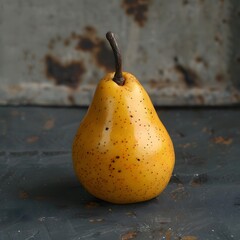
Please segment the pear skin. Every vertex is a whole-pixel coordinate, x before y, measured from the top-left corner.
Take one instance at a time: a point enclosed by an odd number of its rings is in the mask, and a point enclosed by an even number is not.
[[[108,202],[124,204],[127,203],[134,203],[149,200],[159,195],[166,187],[171,177],[175,161],[174,148],[170,136],[159,118],[148,95],[137,79],[129,73],[124,72],[123,75],[125,82],[122,87],[112,81],[114,73],[107,74],[98,84],[93,100],[86,115],[81,123],[73,143],[72,153],[74,169],[82,185],[93,195]]]

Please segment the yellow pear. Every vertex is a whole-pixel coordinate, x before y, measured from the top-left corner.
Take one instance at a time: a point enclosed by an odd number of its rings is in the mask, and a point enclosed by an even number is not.
[[[151,199],[159,195],[166,187],[170,179],[174,167],[175,159],[174,149],[170,136],[159,118],[147,93],[137,79],[131,74],[126,72],[122,72],[121,60],[121,56],[113,33],[108,32],[106,36],[112,47],[115,58],[116,69],[115,73],[109,73],[99,82],[92,102],[84,118],[81,123],[74,140],[72,150],[73,163],[75,171],[81,183],[86,189],[90,193],[98,198],[109,202],[122,204],[139,202]]]

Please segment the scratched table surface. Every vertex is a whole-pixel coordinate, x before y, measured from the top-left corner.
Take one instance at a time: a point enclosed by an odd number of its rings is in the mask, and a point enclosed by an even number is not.
[[[126,240],[130,239],[201,240],[240,240],[240,144],[240,108],[226,109],[222,108],[198,109],[159,109],[158,114],[169,131],[175,145],[176,157],[176,164],[173,176],[167,188],[159,197],[144,203],[125,205],[115,205],[101,201],[88,194],[82,187],[76,178],[72,167],[71,156],[71,143],[80,122],[86,112],[87,108],[52,108],[30,107],[0,107],[0,240],[28,240],[37,239],[41,240],[114,239]]]

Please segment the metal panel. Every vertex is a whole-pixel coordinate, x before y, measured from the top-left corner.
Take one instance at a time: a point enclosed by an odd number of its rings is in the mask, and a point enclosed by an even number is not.
[[[88,105],[91,100],[96,84],[105,73],[113,70],[113,57],[105,38],[105,34],[109,29],[116,33],[122,50],[124,62],[124,69],[135,74],[148,91],[155,105],[217,105],[239,103],[240,99],[239,88],[240,60],[240,48],[238,42],[239,36],[240,2],[236,0],[213,0],[205,1],[171,0],[125,0],[121,1],[73,0],[66,1],[40,0],[0,0],[0,19],[0,51],[0,104],[79,105]]]

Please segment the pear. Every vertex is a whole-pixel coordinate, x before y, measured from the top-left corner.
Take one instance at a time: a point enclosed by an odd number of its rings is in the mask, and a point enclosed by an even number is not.
[[[108,32],[106,36],[112,47],[115,58],[116,69],[115,73],[108,73],[99,83],[96,89],[93,100],[85,116],[80,125],[74,140],[72,150],[73,165],[77,176],[82,184],[89,193],[100,199],[113,203],[121,204],[141,202],[152,199],[160,194],[166,187],[170,179],[174,167],[175,159],[174,148],[170,136],[159,118],[147,93],[137,79],[131,74],[126,72],[122,72],[122,66],[121,57],[117,43],[113,33]]]

